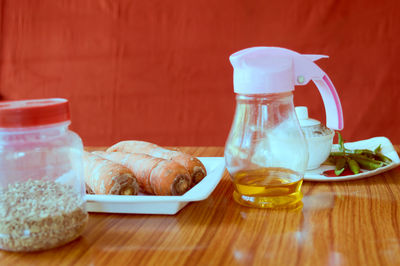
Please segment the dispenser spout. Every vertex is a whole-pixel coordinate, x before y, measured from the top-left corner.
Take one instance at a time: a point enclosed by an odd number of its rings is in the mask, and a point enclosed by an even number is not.
[[[309,54],[306,54],[302,55],[302,56],[307,58],[311,60],[312,61],[316,61],[322,58],[329,58],[329,56],[325,55],[319,55]]]

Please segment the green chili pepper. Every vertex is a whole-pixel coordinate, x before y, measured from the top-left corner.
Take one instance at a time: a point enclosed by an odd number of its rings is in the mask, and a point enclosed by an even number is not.
[[[354,150],[354,154],[356,154],[364,156],[370,159],[378,160],[379,162],[380,158],[380,157],[376,155],[373,151],[365,149],[361,150]]]
[[[330,155],[330,157],[335,157],[333,158],[338,157],[342,157],[343,156],[343,152],[331,152]]]
[[[349,167],[351,171],[355,174],[358,174],[360,171],[360,167],[358,163],[353,159],[349,159],[348,162]]]
[[[358,155],[352,154],[353,155],[349,155],[353,160],[357,161],[361,168],[369,170],[374,170],[384,165],[384,163],[367,157],[362,155]]]
[[[374,152],[370,150],[366,149],[357,149],[353,150],[353,153],[358,154],[360,154],[368,156],[374,156]]]
[[[336,133],[338,134],[338,138],[339,150],[340,151],[344,154],[342,155],[345,155],[345,152],[344,141],[340,133]]]
[[[376,155],[379,157],[379,161],[380,160],[386,164],[387,165],[393,162],[392,161],[389,157],[388,157],[382,154],[378,154]]]
[[[382,148],[381,150],[381,145],[380,145],[374,150],[376,151],[374,151],[379,160],[383,161],[383,162],[388,164],[392,163],[392,160],[388,157],[382,154],[384,153],[381,152]]]
[[[345,170],[347,161],[345,157],[340,157],[336,160],[335,173],[338,176]]]
[[[380,144],[374,151],[376,153],[382,152],[381,151],[382,149]]]

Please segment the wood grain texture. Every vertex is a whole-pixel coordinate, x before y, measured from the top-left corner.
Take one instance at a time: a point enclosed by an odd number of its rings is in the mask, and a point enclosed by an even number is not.
[[[18,253],[0,252],[0,262],[4,265],[175,265],[400,265],[400,167],[379,175],[357,181],[327,183],[305,182],[302,189],[304,194],[303,206],[295,210],[266,210],[243,207],[235,203],[232,198],[233,187],[226,171],[220,183],[208,199],[190,204],[174,216],[153,215],[91,214],[88,227],[81,238],[62,247],[44,252],[22,254]],[[180,149],[198,156],[223,156],[223,147],[185,147]]]

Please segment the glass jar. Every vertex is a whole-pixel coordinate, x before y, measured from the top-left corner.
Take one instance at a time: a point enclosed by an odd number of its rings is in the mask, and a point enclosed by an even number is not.
[[[233,196],[238,203],[248,206],[264,208],[289,207],[294,206],[302,200],[301,186],[308,159],[308,153],[306,141],[297,119],[294,107],[292,91],[283,93],[263,94],[237,94],[236,99],[237,104],[234,118],[230,133],[225,146],[225,157],[227,169],[231,176],[235,188]]]
[[[83,176],[83,145],[79,136],[68,129],[70,122],[68,101],[64,99],[43,99],[39,100],[12,101],[0,103],[0,249],[12,251],[33,251],[49,249],[65,244],[77,238],[83,233],[88,221],[85,199],[85,188]]]

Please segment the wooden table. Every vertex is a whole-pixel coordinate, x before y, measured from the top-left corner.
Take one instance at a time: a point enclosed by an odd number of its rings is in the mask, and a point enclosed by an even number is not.
[[[400,167],[380,175],[356,181],[327,183],[305,182],[302,189],[304,194],[303,207],[296,210],[268,210],[243,207],[234,202],[232,198],[233,188],[226,172],[218,186],[207,200],[191,203],[174,216],[155,215],[90,214],[90,221],[87,229],[81,238],[60,248],[38,253],[20,253],[0,252],[0,264],[5,265],[176,265],[298,265],[400,265]],[[186,147],[181,149],[197,156],[223,156],[223,147]]]

